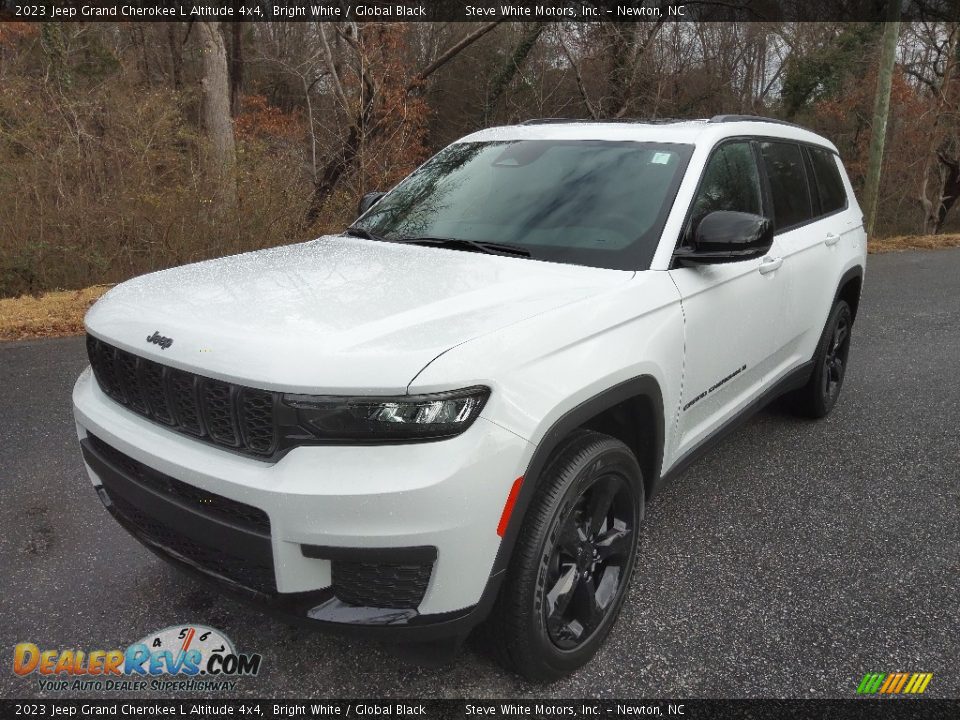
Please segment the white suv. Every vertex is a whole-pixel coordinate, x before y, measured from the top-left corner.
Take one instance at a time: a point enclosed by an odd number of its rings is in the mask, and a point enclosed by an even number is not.
[[[833,144],[798,126],[747,116],[720,116],[701,121],[598,123],[542,121],[481,131],[450,145],[388,193],[364,196],[359,220],[342,235],[170,269],[131,280],[111,290],[86,316],[90,362],[74,389],[75,416],[86,467],[102,501],[122,525],[161,557],[313,625],[453,647],[484,618],[504,663],[531,679],[556,679],[588,662],[612,627],[630,581],[646,501],[739,419],[787,390],[807,416],[826,416],[840,393],[864,273],[866,242],[862,215]]]

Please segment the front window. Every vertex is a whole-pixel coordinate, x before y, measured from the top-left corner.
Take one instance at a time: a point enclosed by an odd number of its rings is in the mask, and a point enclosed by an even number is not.
[[[757,214],[762,214],[760,177],[752,147],[749,141],[736,141],[723,144],[713,152],[706,166],[692,205],[686,239],[692,238],[701,220],[710,213],[716,211],[733,211]]]
[[[438,154],[396,187],[357,222],[355,226],[388,240],[438,238],[515,246],[536,259],[615,269],[648,269],[692,150],[690,145],[635,142],[580,140],[510,140],[454,144]]]

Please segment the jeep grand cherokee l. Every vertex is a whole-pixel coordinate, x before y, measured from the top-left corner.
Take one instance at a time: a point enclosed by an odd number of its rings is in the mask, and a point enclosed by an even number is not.
[[[865,264],[864,220],[834,145],[799,126],[742,116],[719,116],[709,120],[649,123],[534,122],[479,131],[444,149],[388,193],[364,196],[361,217],[341,235],[169,269],[124,282],[102,298],[86,316],[90,365],[74,389],[75,418],[86,467],[103,504],[131,534],[169,561],[316,626],[355,630],[404,642],[455,643],[484,619],[504,663],[531,679],[555,679],[587,663],[612,628],[631,578],[646,501],[740,418],[788,390],[801,413],[822,418],[835,405],[843,382]]]

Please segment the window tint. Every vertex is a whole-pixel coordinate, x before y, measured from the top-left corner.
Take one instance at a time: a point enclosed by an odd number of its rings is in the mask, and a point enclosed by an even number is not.
[[[809,221],[813,216],[800,147],[796,144],[781,142],[762,142],[760,146],[772,197],[775,226],[777,230]]]
[[[826,215],[842,209],[846,204],[846,194],[842,179],[834,156],[831,152],[817,148],[808,148],[821,206],[821,214]]]
[[[735,211],[762,214],[760,183],[759,174],[752,147],[749,142],[731,142],[721,146],[713,153],[706,167],[693,204],[689,229],[690,233],[694,232],[700,221],[711,212],[721,210]]]

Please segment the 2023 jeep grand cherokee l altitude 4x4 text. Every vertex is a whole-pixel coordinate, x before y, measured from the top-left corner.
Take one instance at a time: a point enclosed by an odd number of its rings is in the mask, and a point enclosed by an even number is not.
[[[86,467],[102,500],[122,526],[167,559],[319,626],[350,628],[413,642],[462,637],[485,617],[506,663],[532,679],[554,679],[588,662],[615,622],[632,572],[645,501],[739,417],[788,390],[801,410],[814,418],[828,414],[841,388],[865,264],[864,220],[833,144],[794,125],[722,115],[711,120],[668,123],[532,123],[477,132],[447,147],[388,193],[365,196],[359,220],[342,235],[171,269],[134,279],[111,290],[86,316],[90,363],[74,389],[75,416]]]

